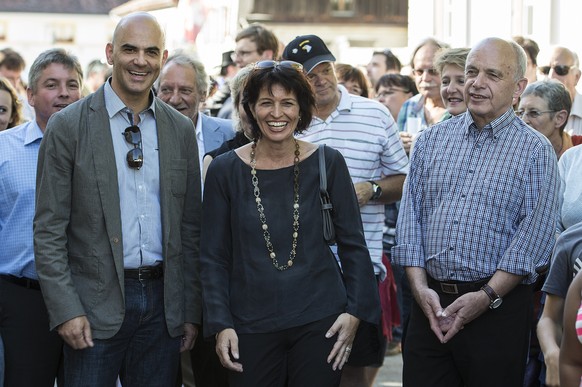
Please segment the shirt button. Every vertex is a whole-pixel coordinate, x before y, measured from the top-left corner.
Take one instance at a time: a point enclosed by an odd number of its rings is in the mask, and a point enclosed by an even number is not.
[[[449,247],[449,250],[452,251],[454,250],[454,247],[450,246],[452,247]]]
[[[454,224],[456,225],[460,222],[458,220],[454,220],[453,223]]]
[[[470,169],[468,172],[472,174],[474,171],[475,170]]]
[[[461,198],[466,198],[466,194],[461,194]]]
[[[481,144],[476,144],[476,146],[474,146],[478,149],[479,149],[481,148]]]
[[[112,239],[114,243],[117,243],[115,244],[119,243],[119,238],[115,237],[112,238],[114,239]]]

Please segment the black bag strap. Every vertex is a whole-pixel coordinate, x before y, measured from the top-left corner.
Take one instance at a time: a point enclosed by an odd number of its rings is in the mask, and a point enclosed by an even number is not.
[[[325,154],[325,144],[319,144],[319,167],[320,187],[320,191],[323,195],[324,191],[327,195],[327,177],[326,173]]]
[[[333,208],[327,189],[327,177],[325,159],[325,144],[319,144],[319,166],[320,188],[320,197],[322,209],[323,229],[324,238],[327,243],[331,244],[335,243],[335,231],[332,219],[331,212]]]

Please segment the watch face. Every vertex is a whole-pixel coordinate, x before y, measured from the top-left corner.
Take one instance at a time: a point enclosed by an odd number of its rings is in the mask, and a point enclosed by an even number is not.
[[[491,302],[490,307],[491,309],[495,309],[499,307],[502,303],[502,298],[498,297],[500,298],[497,298]]]
[[[382,190],[380,186],[374,182],[370,181],[371,185],[372,183],[372,188],[373,194],[371,198],[373,200],[375,200],[379,198],[382,194]]]

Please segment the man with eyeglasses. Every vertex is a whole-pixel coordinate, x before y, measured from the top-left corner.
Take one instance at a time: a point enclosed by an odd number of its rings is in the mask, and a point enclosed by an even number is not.
[[[579,68],[579,59],[576,53],[565,47],[553,47],[547,66],[537,66],[541,74],[548,78],[557,80],[564,84],[570,94],[572,101],[572,108],[568,120],[566,124],[565,131],[570,134],[574,145],[582,144],[582,95],[576,91],[576,87],[582,74]]]
[[[399,74],[402,67],[401,63],[397,56],[389,49],[381,51],[374,51],[370,60],[366,68],[368,77],[374,88],[377,84],[380,77],[386,74]]]
[[[36,170],[39,149],[49,118],[55,113],[80,99],[83,75],[79,59],[62,49],[51,49],[40,54],[29,69],[28,101],[36,110],[35,120],[0,132],[0,197],[0,239],[2,246],[0,250],[0,330],[4,341],[5,359],[0,365],[5,372],[4,386],[28,386],[53,387],[61,366],[63,342],[56,332],[49,331],[48,326],[49,317],[40,286],[34,260],[32,223],[34,218]]]
[[[304,35],[297,37],[285,47],[282,58],[300,63],[315,91],[317,110],[309,127],[300,137],[305,140],[316,143],[323,143],[340,151],[345,157],[360,206],[365,236],[377,279],[383,281],[386,276],[386,269],[382,262],[382,237],[384,221],[384,204],[393,203],[400,199],[403,183],[408,170],[408,159],[399,140],[397,127],[388,110],[377,101],[350,94],[344,87],[338,84],[334,69],[335,58],[321,38],[314,35]],[[342,373],[342,386],[371,386],[384,359],[386,344],[386,339],[382,334],[382,328],[361,321],[349,360]]]
[[[415,82],[419,93],[405,102],[400,110],[397,121],[401,132],[400,136],[403,142],[406,152],[409,153],[415,135],[432,125],[440,121],[446,113],[446,110],[440,93],[441,83],[440,75],[434,67],[434,58],[437,51],[443,48],[447,48],[449,46],[432,38],[427,38],[420,43],[414,50],[410,64]]]
[[[106,49],[107,61],[113,68],[112,76],[101,88],[78,103],[52,116],[40,147],[37,178],[37,202],[34,226],[36,265],[50,317],[50,329],[56,329],[65,341],[65,381],[70,386],[113,386],[119,374],[123,386],[172,386],[176,381],[180,352],[192,349],[201,321],[201,294],[198,270],[201,198],[198,154],[192,121],[155,97],[152,87],[167,56],[162,28],[154,17],[145,12],[131,13],[120,20]]]
[[[235,39],[236,47],[231,57],[239,69],[243,68],[248,64],[257,62],[263,60],[274,60],[278,59],[279,41],[273,32],[260,23],[253,23],[238,33]],[[209,104],[212,105],[223,103],[217,114],[217,117],[224,118],[231,118],[233,106],[229,87],[227,86],[220,90],[210,99]]]
[[[421,133],[416,141],[411,159],[411,170],[405,185],[396,230],[396,246],[392,248],[393,259],[405,268],[414,297],[403,353],[403,384],[411,386],[522,386],[529,347],[533,285],[539,277],[538,271],[547,265],[554,245],[559,182],[555,152],[548,140],[517,117],[513,110],[513,100],[519,98],[526,86],[526,53],[516,42],[487,37],[473,46],[466,59],[464,95],[468,110],[433,126]]]

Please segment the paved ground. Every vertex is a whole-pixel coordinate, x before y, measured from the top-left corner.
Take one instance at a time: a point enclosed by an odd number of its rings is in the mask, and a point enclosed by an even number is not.
[[[392,356],[385,357],[384,364],[382,367],[376,380],[375,387],[398,387],[402,386],[402,355],[396,355]]]

